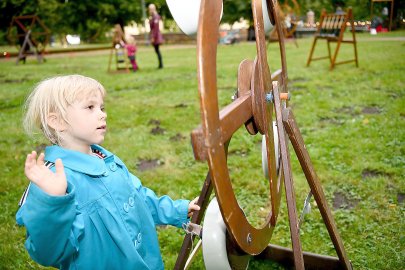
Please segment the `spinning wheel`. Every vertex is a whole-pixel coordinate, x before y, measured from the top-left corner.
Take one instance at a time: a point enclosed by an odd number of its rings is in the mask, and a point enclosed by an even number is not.
[[[328,262],[346,269],[352,269],[346,255],[325,198],[313,168],[292,114],[287,108],[287,73],[282,29],[276,1],[252,0],[252,7],[256,38],[256,58],[252,60],[242,60],[238,70],[238,92],[233,102],[220,111],[218,102],[216,64],[218,30],[223,2],[214,0],[201,0],[197,40],[197,58],[201,119],[201,126],[191,132],[194,155],[197,160],[206,160],[210,168],[200,195],[199,203],[201,210],[193,215],[190,228],[199,224],[207,207],[210,194],[214,188],[219,207],[227,232],[227,237],[231,246],[237,253],[252,256],[271,253],[273,249],[268,246],[278,217],[283,182],[285,187],[290,224],[294,262],[297,269],[304,269],[304,258],[299,238],[299,230],[296,212],[296,208],[286,135],[287,132],[312,190],[340,259],[324,259]],[[227,163],[227,148],[234,133],[243,125],[251,135],[263,135],[264,171],[268,171],[269,193],[271,208],[264,223],[258,228],[251,225],[246,218],[236,199],[231,183]],[[279,34],[279,40],[282,68],[271,75],[267,60],[263,13],[267,15]],[[192,238],[186,236],[174,269],[184,269],[185,258],[190,252]],[[273,118],[277,126],[278,146],[275,147]]]
[[[247,60],[242,62],[239,68],[237,98],[227,107],[219,111],[216,83],[216,73],[213,69],[216,65],[217,31],[219,24],[221,8],[221,2],[217,1],[202,2],[200,20],[199,33],[213,33],[209,35],[199,35],[197,53],[199,60],[198,69],[202,119],[202,128],[193,134],[205,138],[202,146],[193,147],[196,149],[205,149],[212,179],[224,221],[233,239],[242,250],[249,254],[254,255],[258,254],[266,248],[270,240],[278,215],[281,193],[282,174],[277,176],[272,122],[273,112],[272,102],[266,98],[272,91],[271,76],[267,61],[264,32],[259,29],[263,29],[262,2],[256,0],[252,6],[256,33],[257,58],[253,61]],[[259,228],[253,227],[247,220],[235,197],[230,180],[227,164],[227,145],[233,133],[246,123],[249,133],[254,134],[258,132],[265,136],[264,144],[267,153],[271,206],[271,211],[268,215],[265,223]],[[286,71],[282,70],[279,74],[283,81],[286,82]],[[270,5],[273,19],[277,20],[276,14]]]

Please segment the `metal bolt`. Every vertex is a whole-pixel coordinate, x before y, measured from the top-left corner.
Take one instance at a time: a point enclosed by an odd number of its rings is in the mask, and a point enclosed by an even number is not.
[[[247,243],[250,244],[251,244],[252,240],[251,234],[249,233],[248,232],[247,239]]]
[[[235,101],[238,97],[238,89],[237,89],[234,94],[234,95],[231,96],[232,101]]]
[[[266,102],[273,102],[273,95],[270,91],[270,93],[266,94]]]

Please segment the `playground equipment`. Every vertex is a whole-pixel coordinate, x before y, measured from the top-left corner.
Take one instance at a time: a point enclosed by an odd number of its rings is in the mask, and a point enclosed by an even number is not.
[[[358,68],[357,45],[355,33],[355,28],[353,20],[352,8],[348,8],[347,12],[342,14],[327,14],[325,10],[323,10],[321,15],[319,24],[316,32],[314,36],[314,40],[312,45],[307,63],[308,67],[312,61],[326,59],[330,59],[330,69],[332,70],[336,65],[354,62]],[[340,48],[341,44],[353,44],[354,50],[354,59],[338,62],[336,62],[338,53]],[[313,55],[318,39],[326,40],[327,44],[328,52],[328,56],[313,58]],[[348,24],[351,26],[352,40],[345,40],[344,35],[346,28]],[[331,54],[331,50],[330,43],[336,43],[336,47],[333,56]]]
[[[50,37],[50,31],[40,19],[37,15],[27,15],[23,16],[14,16],[9,26],[7,36],[10,42],[18,43],[19,47],[19,51],[16,63],[17,65],[21,60],[25,63],[27,55],[35,55],[39,63],[40,63],[44,60],[43,56]]]
[[[112,41],[112,46],[110,52],[109,62],[108,67],[108,72],[129,72],[129,66],[127,52],[125,47],[126,39],[125,41],[125,36],[121,26],[117,23],[114,28],[113,36]],[[115,64],[113,69],[112,65],[113,60]]]
[[[282,4],[279,5],[279,16],[285,40],[288,39],[294,42],[297,48],[298,44],[294,35],[298,25],[298,19],[297,17],[300,13],[300,7],[297,1],[293,0],[289,1],[285,0]],[[273,28],[269,34],[269,42],[277,42],[279,39],[277,29]],[[292,7],[291,5],[292,2]]]
[[[222,7],[222,0],[201,0],[197,36],[197,63],[199,92],[201,109],[201,125],[192,131],[191,137],[195,160],[207,161],[209,169],[199,197],[200,211],[196,212],[185,228],[188,233],[185,237],[174,269],[187,269],[198,249],[191,250],[195,236],[202,237],[203,254],[207,269],[246,269],[252,255],[282,263],[294,264],[296,269],[312,268],[323,269],[352,269],[320,183],[313,166],[291,109],[288,105],[288,79],[282,26],[276,1],[252,0],[252,6],[256,39],[256,48],[257,56],[253,59],[245,59],[240,63],[238,71],[238,90],[231,104],[220,110],[217,92],[217,46],[219,25]],[[228,157],[228,146],[234,133],[244,125],[250,135],[262,136],[263,169],[269,184],[269,194],[271,209],[264,223],[258,228],[251,225],[239,205],[232,187],[227,163]],[[311,190],[306,201],[309,202],[311,195],[315,200],[339,258],[310,253],[303,253],[299,234],[300,223],[297,216],[293,182],[286,134],[291,142]],[[272,234],[277,223],[283,185],[285,189],[292,245],[292,249],[270,245]],[[263,17],[267,17],[278,31],[281,60],[281,69],[271,73],[267,61],[266,42]],[[216,198],[208,207],[211,190],[215,191]],[[205,211],[204,225],[200,225]],[[212,234],[217,234],[218,238],[212,238]],[[196,247],[202,247],[200,241]]]

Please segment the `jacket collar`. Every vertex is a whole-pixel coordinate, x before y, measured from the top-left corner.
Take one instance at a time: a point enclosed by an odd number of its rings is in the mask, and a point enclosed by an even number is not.
[[[91,148],[98,150],[104,154],[106,158],[102,159],[96,156],[86,154],[76,151],[63,148],[57,145],[55,145],[46,147],[45,152],[45,159],[54,163],[56,159],[60,158],[62,160],[64,167],[68,168],[72,170],[80,172],[88,175],[97,176],[103,175],[107,170],[106,164],[109,160],[113,160],[120,165],[124,165],[121,160],[113,155],[112,153],[102,147],[98,145],[92,145]]]

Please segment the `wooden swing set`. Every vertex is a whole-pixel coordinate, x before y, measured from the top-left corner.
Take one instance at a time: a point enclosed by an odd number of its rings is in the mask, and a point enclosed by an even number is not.
[[[108,72],[123,72],[130,73],[129,66],[127,52],[125,48],[125,44],[126,42],[124,32],[122,28],[119,24],[116,24],[114,28],[112,42],[112,46],[110,52],[109,62],[108,67]],[[113,67],[113,62],[115,63]]]
[[[17,65],[21,61],[25,62],[27,56],[31,55],[35,55],[39,63],[42,63],[45,59],[44,60],[45,49],[49,41],[50,37],[50,31],[40,19],[37,15],[26,15],[22,16],[14,16],[9,26],[7,36],[11,42],[15,38],[20,46],[16,62]],[[16,28],[16,34],[12,31]]]

